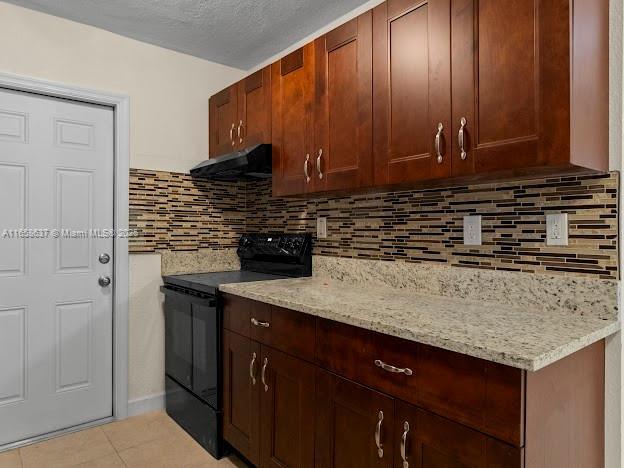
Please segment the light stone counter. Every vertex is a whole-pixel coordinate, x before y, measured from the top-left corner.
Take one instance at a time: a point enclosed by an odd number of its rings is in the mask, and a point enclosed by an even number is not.
[[[400,289],[373,283],[356,284],[322,276],[312,278],[292,279],[223,285],[221,291],[291,309],[312,315],[457,352],[530,371],[538,370],[618,331],[620,326],[616,317],[605,318],[602,314],[576,314],[565,308],[514,305],[500,301],[496,302],[418,293],[412,290]]]

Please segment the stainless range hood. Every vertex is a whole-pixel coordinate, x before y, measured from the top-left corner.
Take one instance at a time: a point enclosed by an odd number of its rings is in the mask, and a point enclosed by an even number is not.
[[[192,176],[200,177],[217,180],[241,180],[264,179],[271,177],[272,169],[271,144],[259,144],[235,152],[209,159],[192,168],[190,172]]]

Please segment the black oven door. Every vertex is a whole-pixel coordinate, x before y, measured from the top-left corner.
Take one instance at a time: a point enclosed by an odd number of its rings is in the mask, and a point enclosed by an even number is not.
[[[165,294],[165,371],[167,375],[192,392],[215,409],[220,409],[220,404],[218,390],[220,341],[219,337],[220,323],[215,297],[165,286],[161,289]]]

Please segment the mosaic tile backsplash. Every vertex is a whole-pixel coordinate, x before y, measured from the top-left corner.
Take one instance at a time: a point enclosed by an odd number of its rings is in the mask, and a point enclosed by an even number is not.
[[[399,260],[502,270],[588,276],[596,278],[618,279],[617,263],[618,189],[618,173],[550,178],[526,181],[484,184],[438,189],[417,190],[306,199],[272,198],[270,181],[239,183],[195,181],[189,175],[139,170],[131,170],[130,225],[144,234],[131,240],[131,252],[150,252],[166,250],[190,250],[233,247],[242,232],[307,231],[314,233],[317,215],[327,217],[328,238],[315,240],[314,254],[319,255],[386,260]],[[570,245],[566,247],[550,247],[545,244],[545,214],[568,212]],[[462,226],[463,215],[482,214],[483,246],[463,246]]]

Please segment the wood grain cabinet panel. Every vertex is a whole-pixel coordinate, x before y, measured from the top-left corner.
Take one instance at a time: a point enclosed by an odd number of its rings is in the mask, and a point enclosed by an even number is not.
[[[293,52],[272,65],[271,70],[272,102],[272,126],[273,194],[277,196],[304,194],[313,190],[313,159],[314,81],[314,43]]]
[[[243,149],[258,144],[271,143],[271,69],[269,65],[240,81],[237,86],[238,90],[238,116],[236,137],[237,141],[237,149]]]
[[[237,144],[236,135],[236,126],[238,122],[237,115],[237,85],[232,85],[211,97],[209,101],[209,155],[212,157],[228,153],[234,150]]]
[[[454,136],[452,174],[456,176],[506,171],[520,173],[528,169],[569,168],[576,166],[606,171],[608,161],[600,155],[606,154],[608,99],[605,94],[607,58],[604,48],[608,48],[608,2],[601,0],[596,2],[565,0],[452,0],[451,24],[452,36],[452,132]],[[570,78],[584,65],[593,78]],[[463,132],[465,153],[461,151],[459,132]]]
[[[255,376],[252,380],[252,375],[259,375],[261,355],[260,345],[250,339],[229,331],[225,330],[223,344],[223,383],[224,407],[223,430],[225,439],[250,461],[259,467],[260,456],[260,379]]]
[[[365,387],[322,370],[317,370],[316,464],[316,468],[393,468],[394,410],[394,399]],[[376,432],[382,452],[379,451],[376,441]]]
[[[524,468],[523,449],[510,446],[467,427],[397,400],[395,416],[395,468],[409,467],[418,468]]]
[[[375,185],[408,183],[422,180],[448,177],[451,173],[451,139],[450,8],[450,0],[389,0],[373,10],[374,116]]]
[[[314,425],[316,409],[315,400],[315,366],[266,346],[262,346],[262,364],[264,369],[261,373],[261,434],[262,442],[261,451],[263,468],[314,468]]]
[[[373,177],[372,156],[372,13],[368,12],[315,40],[315,114],[314,191],[343,190],[371,186]]]

